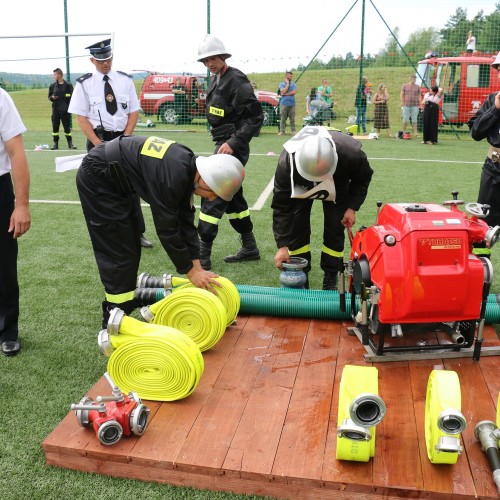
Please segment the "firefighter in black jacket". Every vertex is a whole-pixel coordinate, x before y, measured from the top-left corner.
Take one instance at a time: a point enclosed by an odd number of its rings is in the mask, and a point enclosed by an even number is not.
[[[323,241],[320,264],[324,273],[323,290],[337,290],[337,277],[343,263],[344,237],[344,227],[350,227],[355,223],[356,213],[365,200],[373,172],[359,142],[348,135],[321,127],[310,126],[302,128],[299,133],[286,143],[280,156],[275,174],[272,205],[273,213],[273,231],[278,250],[274,258],[276,267],[282,269],[283,261],[288,262],[291,256],[303,257],[309,262],[304,270],[307,274],[311,268],[311,255],[310,240],[311,230],[310,217],[313,200],[322,201],[324,218]]]
[[[48,93],[48,98],[52,103],[52,111],[53,145],[51,149],[55,150],[59,149],[59,133],[60,123],[62,123],[69,149],[77,149],[73,144],[71,130],[71,116],[68,112],[68,108],[73,91],[73,84],[66,82],[63,78],[63,71],[59,68],[53,69],[53,74],[55,81],[50,85]]]
[[[264,119],[261,106],[247,77],[240,70],[227,66],[226,59],[231,57],[220,40],[212,35],[206,35],[198,48],[198,61],[203,62],[213,75],[207,90],[206,105],[207,119],[211,127],[212,138],[216,144],[215,153],[233,155],[246,165],[250,152],[249,144],[253,136],[258,135]],[[241,189],[229,204],[220,198],[213,201],[202,200],[198,229],[200,240],[200,255],[202,267],[211,270],[211,253],[213,242],[218,232],[218,225],[224,213],[228,214],[230,224],[240,235],[242,246],[236,254],[225,257],[225,262],[239,262],[259,259],[260,255],[253,232],[253,227],[248,206]]]
[[[163,246],[179,274],[185,274],[194,285],[214,292],[216,274],[202,269],[199,259],[199,240],[194,222],[195,210],[193,203],[193,193],[209,200],[219,197],[228,203],[241,187],[244,176],[244,168],[239,160],[229,155],[195,156],[191,150],[177,142],[156,137],[123,136],[109,142],[98,145],[85,156],[78,171],[76,181],[84,215],[88,228],[101,280],[105,289],[105,300],[103,304],[103,329],[107,324],[110,310],[118,306],[128,315],[136,306],[134,295],[141,252],[139,225],[136,207],[136,195],[150,204],[156,231]]]
[[[479,141],[486,139],[490,146],[482,169],[478,199],[478,203],[482,204],[486,204],[490,206],[489,213],[484,219],[488,225],[493,227],[500,224],[500,92],[491,93],[476,114],[471,118],[467,124],[469,126],[471,135],[474,140]],[[474,244],[474,254],[481,255],[489,257],[492,249],[486,248],[486,243]],[[492,63],[492,67],[499,70],[500,62],[500,51]],[[500,70],[498,72],[498,78],[500,81]]]

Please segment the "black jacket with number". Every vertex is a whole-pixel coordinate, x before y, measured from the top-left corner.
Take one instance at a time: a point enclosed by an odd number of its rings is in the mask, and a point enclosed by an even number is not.
[[[162,145],[169,142],[159,138],[157,143],[149,142],[149,153],[142,148],[149,138],[138,136],[126,136],[113,140],[120,143],[121,166],[136,193],[150,205],[157,234],[163,246],[180,274],[186,274],[192,267],[192,260],[199,258],[199,241],[195,222],[195,210],[193,202],[194,178],[196,173],[195,154],[188,148],[173,141],[161,158],[155,158],[154,154],[159,151]],[[104,146],[97,146],[91,150],[87,156],[101,165],[106,165]],[[108,162],[115,159],[107,157]]]
[[[207,91],[206,104],[206,110],[207,120],[213,129],[224,125],[233,124],[235,130],[226,141],[233,150],[238,151],[243,147],[247,147],[253,137],[257,135],[264,119],[262,108],[246,75],[236,68],[228,67],[227,71],[221,77],[218,84],[216,75],[212,77]]]
[[[470,129],[470,133],[472,138],[477,141],[480,141],[486,138],[488,143],[496,148],[500,148],[500,109],[497,109],[495,105],[495,99],[497,92],[490,94],[479,110],[467,123]]]
[[[373,171],[365,154],[361,149],[361,144],[349,135],[334,131],[329,131],[335,143],[338,157],[337,167],[333,175],[336,193],[336,204],[358,211],[366,198]],[[291,198],[292,191],[289,153],[283,149],[279,159],[275,175],[272,205],[273,213],[273,230],[276,243],[278,248],[289,246],[291,239],[291,231],[295,208],[296,204],[311,203],[309,199]],[[294,183],[300,185],[309,190],[313,188],[317,183],[303,179],[295,169],[294,174]]]
[[[52,103],[52,107],[57,109],[59,111],[67,112],[73,91],[73,85],[65,81],[61,84],[55,82],[50,85],[48,93],[48,98]],[[59,97],[55,99],[51,96],[56,95]]]

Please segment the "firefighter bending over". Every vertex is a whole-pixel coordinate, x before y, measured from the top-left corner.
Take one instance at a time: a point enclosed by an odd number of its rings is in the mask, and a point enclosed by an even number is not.
[[[105,289],[105,299],[102,305],[103,310],[102,327],[106,328],[110,311],[115,307],[119,307],[128,315],[137,307],[134,297],[141,254],[139,223],[136,207],[137,195],[150,204],[156,231],[163,246],[179,274],[185,274],[195,286],[215,292],[217,274],[202,269],[193,200],[193,193],[205,199],[214,201],[218,197],[228,203],[241,187],[244,177],[244,168],[238,159],[229,155],[196,156],[189,148],[177,142],[156,137],[123,136],[109,142],[98,145],[85,156],[78,171],[76,181],[84,215],[90,236],[101,280]]]
[[[272,205],[273,213],[273,232],[278,249],[274,258],[276,267],[282,270],[282,262],[289,262],[291,255],[307,259],[308,265],[303,269],[306,274],[311,270],[311,226],[310,219],[313,200],[322,201],[324,218],[323,243],[321,252],[320,265],[324,273],[322,289],[327,290],[336,290],[338,274],[343,264],[344,236],[344,228],[352,226],[355,222],[357,212],[365,200],[373,172],[359,142],[347,135],[336,131],[330,131],[323,127],[305,127],[295,136],[284,144],[275,173]]]

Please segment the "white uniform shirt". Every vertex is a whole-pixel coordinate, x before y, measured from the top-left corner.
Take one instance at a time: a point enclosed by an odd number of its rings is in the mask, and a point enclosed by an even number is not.
[[[12,99],[6,91],[0,88],[0,175],[3,175],[11,171],[11,164],[10,159],[5,147],[5,142],[27,131],[23,123]]]
[[[140,104],[138,99],[133,81],[128,75],[112,70],[108,74],[109,82],[113,89],[117,103],[118,109],[114,115],[109,114],[106,109],[106,103],[104,91],[105,83],[103,79],[104,75],[96,71],[81,83],[77,82],[73,92],[68,111],[74,114],[87,117],[91,123],[94,129],[102,123],[105,130],[113,132],[122,131],[125,129],[128,119],[128,114],[140,110]]]

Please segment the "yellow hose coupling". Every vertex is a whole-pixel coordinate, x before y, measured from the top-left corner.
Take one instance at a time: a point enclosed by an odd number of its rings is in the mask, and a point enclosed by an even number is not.
[[[375,428],[383,419],[386,413],[386,407],[384,402],[378,394],[378,370],[374,367],[347,365],[343,369],[339,392],[338,422],[336,458],[340,460],[346,460],[367,462],[375,454]]]
[[[199,348],[203,352],[213,347],[221,338],[225,332],[227,325],[227,314],[222,302],[213,294],[205,290],[197,288],[184,288],[151,305],[141,308],[141,314],[145,321],[159,325],[169,326],[178,329],[195,341]]]
[[[142,273],[137,277],[136,288],[163,288],[167,290],[172,289],[173,285],[172,282],[173,278],[172,274],[164,274],[159,277],[151,276],[147,273]]]
[[[162,325],[149,324],[127,316],[118,307],[111,312],[107,330],[100,331],[98,342],[101,352],[109,357],[107,370],[117,386],[126,392],[135,392],[143,399],[157,401],[174,401],[189,396],[197,386],[204,370],[204,362],[200,349],[190,337],[177,329]]]
[[[432,370],[428,380],[425,411],[425,437],[428,457],[431,463],[438,464],[455,464],[462,451],[460,443],[460,433],[466,429],[466,420],[461,411],[461,394],[459,378],[456,372],[447,370]]]

